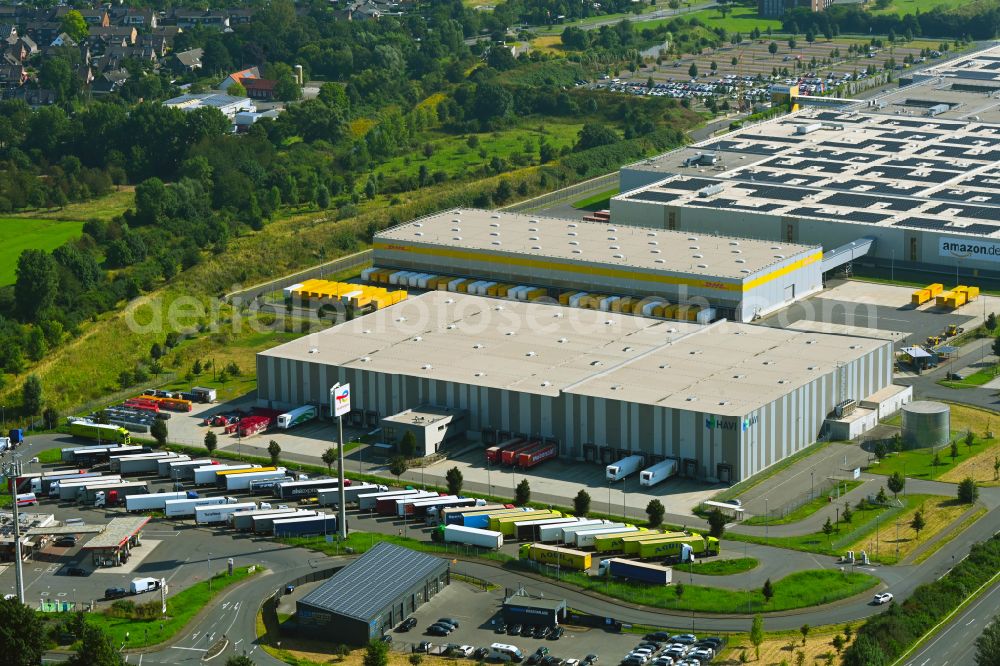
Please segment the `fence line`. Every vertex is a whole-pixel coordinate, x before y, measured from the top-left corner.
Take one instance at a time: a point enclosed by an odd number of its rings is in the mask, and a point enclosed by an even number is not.
[[[509,205],[500,209],[509,212],[524,212],[544,207],[570,199],[581,193],[601,188],[610,188],[618,184],[618,171],[616,171],[545,194],[520,202]]]
[[[372,249],[368,249],[321,264],[269,281],[227,293],[224,298],[231,301],[237,298],[252,294],[258,296],[269,291],[274,291],[311,278],[319,278],[332,273],[337,273],[371,264],[373,253]]]

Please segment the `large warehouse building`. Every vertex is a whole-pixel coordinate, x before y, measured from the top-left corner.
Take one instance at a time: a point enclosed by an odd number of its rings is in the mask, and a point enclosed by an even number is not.
[[[376,235],[374,246],[374,266],[544,287],[555,297],[560,289],[628,296],[656,296],[675,304],[695,304],[714,309],[718,316],[745,322],[821,290],[821,247],[664,231],[660,229],[612,225],[605,222],[579,221],[479,210],[453,210],[412,221]]]
[[[443,559],[391,544],[382,542],[348,565],[296,603],[299,625],[316,638],[333,643],[363,645],[378,638],[405,618],[450,582],[448,561]]]
[[[385,416],[424,405],[466,410],[469,436],[489,442],[510,433],[557,441],[562,457],[604,463],[631,452],[642,454],[651,462],[670,457],[681,461],[680,472],[690,477],[728,482],[741,481],[813,443],[822,433],[825,420],[839,402],[864,399],[892,383],[893,343],[879,339],[777,329],[723,321],[706,326],[538,303],[516,302],[435,291],[263,352],[257,356],[258,398],[262,405],[278,408],[308,404],[326,406],[331,385],[350,381],[353,409]]]
[[[808,109],[739,130],[623,168],[620,173],[621,193],[611,201],[612,219],[617,226],[634,225],[698,234],[722,234],[822,246],[825,252],[823,272],[858,256],[874,264],[935,273],[949,279],[978,278],[1000,281],[1000,109],[994,96],[1000,91],[1000,46],[915,76],[917,84],[841,110]],[[836,257],[835,250],[856,249]]]

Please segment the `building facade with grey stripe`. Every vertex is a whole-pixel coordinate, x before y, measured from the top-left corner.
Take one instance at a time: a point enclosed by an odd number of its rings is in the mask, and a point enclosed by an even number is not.
[[[837,404],[845,399],[862,400],[892,383],[893,357],[892,342],[846,336],[787,331],[727,323],[675,331],[665,344],[643,350],[644,340],[659,341],[664,323],[622,316],[621,322],[639,320],[639,329],[603,342],[595,339],[588,344],[610,347],[625,338],[640,354],[619,360],[593,360],[588,356],[550,359],[554,367],[519,366],[513,354],[496,364],[455,353],[464,343],[446,327],[439,342],[431,329],[420,335],[373,341],[369,347],[359,340],[371,315],[316,335],[312,341],[295,341],[257,355],[258,397],[261,405],[280,409],[311,403],[327,410],[330,386],[350,382],[354,423],[376,425],[379,418],[426,404],[467,411],[471,437],[489,444],[515,435],[557,441],[563,458],[606,464],[627,453],[642,453],[650,463],[667,458],[679,459],[681,474],[696,478],[738,483],[815,442],[822,434],[825,420]],[[538,378],[566,370],[568,363],[581,367],[579,379],[558,385]],[[436,357],[433,363],[420,363],[427,343],[453,359],[454,367],[438,367],[448,360]],[[530,340],[527,345],[539,350],[520,354],[534,359],[550,355],[540,340]],[[737,350],[738,363],[719,357],[736,344],[746,347],[746,357]],[[496,377],[489,368],[502,372],[505,366],[518,380]],[[486,348],[500,340],[479,331]],[[559,306],[522,304],[524,308],[555,308]],[[399,356],[380,361],[378,351]],[[459,369],[469,380],[454,379]],[[431,299],[439,301],[448,295],[434,294]],[[492,299],[462,298],[486,303]],[[353,343],[365,352],[351,351]]]

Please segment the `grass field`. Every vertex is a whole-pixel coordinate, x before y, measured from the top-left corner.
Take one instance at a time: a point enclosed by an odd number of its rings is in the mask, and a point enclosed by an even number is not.
[[[741,32],[745,36],[755,28],[759,28],[763,32],[769,27],[775,32],[780,32],[782,28],[781,20],[762,18],[758,16],[756,8],[736,6],[725,18],[717,9],[709,9],[682,15],[686,19],[697,18],[710,28],[723,28],[728,32]],[[659,19],[652,21],[636,23],[636,29],[652,28],[670,21],[673,17],[665,19]]]
[[[712,497],[713,501],[722,501],[735,498],[762,483],[798,461],[819,452],[832,442],[818,442],[784,459],[773,465],[766,470],[746,480],[736,484]]]
[[[594,211],[603,210],[609,208],[610,204],[610,198],[620,193],[618,187],[613,189],[599,193],[571,204],[574,208]]]
[[[156,605],[157,611],[151,619],[132,619],[125,617],[112,617],[106,613],[91,613],[86,616],[88,622],[103,629],[110,637],[113,645],[117,648],[123,645],[127,648],[132,648],[162,643],[170,639],[183,629],[200,610],[225,589],[263,571],[260,567],[256,567],[254,573],[249,573],[249,566],[234,568],[234,573],[231,577],[224,573],[214,574],[210,590],[208,581],[199,582],[167,599],[167,614],[165,618],[160,616],[159,609],[160,598],[158,593],[139,597],[140,603],[151,603]],[[126,645],[126,633],[130,635]]]
[[[830,503],[829,497],[835,496],[838,488],[832,488],[826,493],[818,496],[814,499],[783,516],[778,518],[768,518],[764,516],[752,516],[741,523],[747,525],[777,525],[793,523],[803,520]],[[849,480],[840,484],[841,494],[846,494],[862,483],[859,481]]]
[[[878,583],[878,579],[867,574],[822,570],[807,570],[794,573],[773,583],[774,597],[766,603],[760,589],[736,590],[685,584],[680,588],[675,585],[659,587],[615,581],[590,576],[577,572],[564,572],[558,577],[563,581],[590,590],[651,607],[708,613],[755,613],[774,612],[822,605],[850,597],[869,589]],[[676,589],[684,590],[682,596],[678,599]],[[545,575],[555,577],[554,571]]]
[[[1000,366],[994,364],[994,366],[983,368],[963,379],[959,380],[941,380],[936,383],[951,388],[973,388],[983,386],[997,377],[997,371]]]
[[[952,499],[931,495],[914,494],[899,498],[902,506],[882,506],[861,511],[852,506],[852,520],[849,525],[840,520],[839,525],[835,525],[835,530],[829,537],[821,531],[809,534],[786,537],[763,537],[728,532],[726,538],[737,541],[763,544],[796,550],[834,556],[842,555],[853,544],[860,542],[875,541],[874,534],[879,534],[878,542],[884,544],[888,528],[903,515],[922,505],[943,499]],[[929,516],[927,516],[928,526],[921,534],[921,540],[928,540],[947,525],[935,525],[933,530]]]
[[[13,284],[15,280],[15,271],[18,258],[22,251],[28,249],[54,250],[68,240],[79,236],[83,225],[78,221],[46,219],[31,219],[16,217],[0,218],[0,238],[4,239],[0,252],[0,286]]]
[[[892,523],[885,523],[877,541],[872,532],[845,548],[857,552],[864,550],[873,558],[884,564],[893,564],[907,557],[932,537],[950,526],[972,507],[959,503],[955,498],[933,497],[924,502],[911,508],[896,516]],[[910,526],[913,517],[918,510],[922,510],[927,525],[918,535]]]
[[[134,192],[132,187],[123,187],[105,196],[85,202],[72,203],[58,209],[29,211],[12,216],[18,218],[34,218],[83,221],[93,218],[107,220],[123,213],[134,204]]]
[[[759,561],[754,558],[748,557],[743,558],[724,559],[701,561],[687,567],[676,566],[678,570],[683,569],[691,573],[712,576],[720,576],[737,574],[752,570],[759,565]]]
[[[895,14],[899,15],[923,13],[927,12],[937,7],[941,7],[948,9],[959,7],[967,3],[968,0],[893,0],[890,6],[883,10],[876,9],[874,4],[868,9],[874,14]]]
[[[527,153],[536,164],[539,157],[539,143],[544,140],[557,150],[574,145],[583,123],[559,123],[546,119],[545,123],[530,127],[527,120],[524,127],[489,133],[471,134],[467,137],[443,136],[425,142],[433,148],[433,154],[427,158],[423,152],[415,151],[382,164],[378,169],[381,175],[388,178],[401,175],[416,176],[424,165],[430,174],[443,170],[451,178],[457,177],[480,166],[489,164],[494,156],[510,161],[513,155]],[[478,141],[478,145],[470,147],[467,140],[474,135]]]

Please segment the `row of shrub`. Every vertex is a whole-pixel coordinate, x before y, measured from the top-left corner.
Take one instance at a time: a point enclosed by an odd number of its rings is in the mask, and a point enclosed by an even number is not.
[[[973,545],[967,558],[954,567],[947,575],[936,581],[918,587],[908,599],[900,604],[892,604],[888,610],[869,619],[858,631],[857,639],[844,653],[843,666],[886,666],[892,663],[945,617],[1000,571],[1000,534],[985,542]]]

